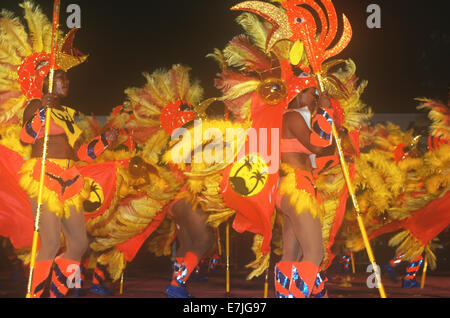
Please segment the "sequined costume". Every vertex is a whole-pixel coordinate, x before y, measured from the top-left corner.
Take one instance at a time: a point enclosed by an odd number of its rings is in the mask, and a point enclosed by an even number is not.
[[[254,104],[260,98],[274,109],[280,104],[281,112],[267,114],[267,116],[278,116],[281,125],[281,118],[289,102],[305,87],[310,87],[311,83],[304,82],[315,80],[309,74],[312,68],[323,61],[309,60],[305,52],[307,45],[298,40],[303,31],[301,14],[307,14],[297,4],[312,5],[315,10],[322,13],[320,19],[325,27],[332,29],[325,40],[325,32],[320,33],[320,40],[328,43],[321,54],[326,59],[342,50],[351,37],[351,27],[344,17],[344,34],[336,46],[326,52],[335,34],[334,29],[337,25],[337,18],[330,2],[325,4],[329,17],[329,25],[322,10],[316,4],[309,1],[281,1],[282,7],[259,1],[246,1],[235,6],[231,9],[247,11],[261,16],[266,22],[258,21],[254,14],[246,13],[237,18],[249,35],[236,37],[223,52],[216,51],[215,58],[228,67],[223,69],[219,83],[225,94],[225,102],[235,118],[242,118],[249,106]],[[287,172],[286,178],[282,179],[280,187],[284,193],[290,192],[292,196],[301,206],[299,212],[312,207],[323,221],[322,234],[326,253],[322,268],[327,268],[333,257],[331,250],[336,234],[340,227],[345,210],[347,194],[343,176],[339,169],[337,155],[317,159],[317,169],[308,173],[303,173],[281,163],[281,169]],[[358,87],[346,77],[351,77],[353,65],[351,61],[336,60],[325,63],[321,66],[325,89],[335,101],[332,104],[336,128],[345,127],[358,142],[358,123],[368,117],[358,97],[364,88],[364,83]],[[306,297],[323,294],[317,287],[323,287],[324,278],[317,276],[318,267],[306,264],[280,264],[283,269],[279,271],[275,270],[275,283],[285,281],[285,296]],[[312,133],[314,142],[325,145],[330,143],[331,135],[330,117],[327,111],[323,111],[313,120]],[[255,269],[250,277],[261,274],[267,266],[268,255],[264,247],[264,240],[256,235],[254,247],[258,260],[248,265]],[[343,82],[328,70],[339,64],[345,64],[346,68],[342,75]],[[310,273],[307,284],[301,278],[301,271]],[[351,94],[345,89],[346,84],[352,89]],[[308,201],[296,200],[301,197],[307,197]],[[269,220],[274,215],[267,214]],[[265,231],[264,238],[269,237]],[[254,89],[257,94],[251,95]],[[293,144],[289,147],[299,147]]]
[[[294,168],[288,164],[281,162],[281,180],[278,187],[277,200],[277,206],[281,209],[281,201],[283,197],[287,197],[290,205],[294,207],[297,214],[309,212],[313,218],[318,218],[323,225],[325,213],[322,203],[322,198],[316,186],[316,182],[312,171],[304,169]],[[297,262],[287,261],[279,261],[275,267],[275,287],[276,293],[279,298],[293,297],[324,297],[326,294],[324,273],[319,273],[319,268],[312,263],[304,261]],[[311,118],[311,113],[305,108],[293,110],[300,115],[304,119],[306,124],[311,131],[310,138],[310,143],[315,146],[324,147],[331,145],[331,125],[333,118],[327,113],[333,113],[333,110],[325,110],[319,107],[316,115]],[[295,153],[307,155],[312,167],[317,168],[315,162],[316,156],[297,140],[297,147],[292,147],[293,142],[286,144],[285,139],[281,139],[281,153]],[[298,88],[303,91],[307,86]]]

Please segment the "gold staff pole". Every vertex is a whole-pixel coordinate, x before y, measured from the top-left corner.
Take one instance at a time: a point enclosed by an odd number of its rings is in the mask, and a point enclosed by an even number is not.
[[[226,227],[226,294],[229,295],[230,291],[230,227],[229,222],[227,222]]]
[[[352,273],[355,274],[355,266],[354,255],[355,254],[351,253],[351,261],[352,269]]]
[[[122,270],[120,282],[120,286],[119,291],[120,295],[123,295],[124,287],[124,274],[126,266],[127,261],[124,261],[124,269]]]
[[[421,285],[420,288],[423,289],[425,284],[426,275],[428,264],[427,256],[425,254],[424,265],[421,281]]]
[[[222,248],[221,241],[220,232],[219,228],[216,228],[216,233],[217,243],[218,255],[221,260],[222,254]]]
[[[46,160],[48,147],[48,138],[50,127],[51,108],[46,108],[45,128],[44,143],[43,147],[42,162],[41,166],[39,186],[37,212],[36,210],[32,247],[30,263],[30,271],[26,298],[31,298],[31,288],[36,258],[39,230],[40,213],[41,211],[45,171]],[[52,38],[50,65],[51,65],[49,76],[49,93],[53,93],[53,86],[54,72],[56,61],[56,54],[58,43],[57,36],[57,32],[59,20],[60,0],[55,0],[53,8]]]
[[[266,269],[265,277],[264,292],[264,298],[268,298],[268,278],[269,268]]]
[[[347,165],[345,161],[344,154],[341,146],[341,142],[338,135],[334,122],[332,124],[332,133],[334,138],[336,142],[336,146],[338,151],[341,165],[342,169],[346,182],[347,187],[350,195],[356,212],[357,220],[362,236],[367,253],[377,279],[378,284],[378,288],[381,298],[386,298],[386,294],[382,283],[378,265],[376,264],[375,259],[373,253],[363,221],[361,215],[360,210],[354,191],[351,181]],[[317,73],[317,78],[320,86],[320,90],[324,93],[324,89],[321,74]]]
[[[219,259],[221,264],[223,264],[222,253],[222,246],[221,241],[220,230],[217,226],[216,231],[217,245],[218,255],[218,259]]]

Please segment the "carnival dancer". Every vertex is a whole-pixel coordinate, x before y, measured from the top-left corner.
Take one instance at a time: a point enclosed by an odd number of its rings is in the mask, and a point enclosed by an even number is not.
[[[324,95],[316,96],[317,86],[312,78],[305,78],[305,88],[293,101],[283,117],[283,126],[281,143],[282,177],[279,187],[278,208],[283,212],[283,256],[280,262],[276,264],[275,271],[276,292],[278,297],[309,297],[311,293],[324,255],[321,224],[321,216],[323,212],[321,206],[321,199],[317,190],[312,172],[311,155],[334,155],[334,146],[331,139],[331,101]]]
[[[158,232],[149,243],[152,251],[157,255],[165,255],[175,236],[179,242],[172,281],[165,292],[171,297],[189,297],[185,283],[211,245],[213,236],[206,223],[207,215],[189,200],[186,182],[187,178],[184,172],[189,171],[189,164],[183,170],[172,164],[166,165],[162,163],[161,157],[167,149],[171,149],[171,137],[177,129],[191,124],[194,119],[199,119],[205,116],[196,112],[201,106],[203,90],[198,82],[191,81],[189,74],[190,68],[180,65],[175,65],[169,70],[158,70],[151,74],[145,73],[146,85],[142,87],[131,87],[125,90],[127,98],[123,106],[115,109],[107,125],[127,130],[137,148],[128,164],[129,175],[128,180],[131,190],[129,194],[121,199],[117,208],[108,219],[100,220],[99,225],[94,218],[87,226],[96,237],[90,246],[98,256],[99,263],[108,266],[111,277],[114,281],[121,275],[126,263],[132,260],[145,241],[154,231]],[[112,234],[105,238],[105,228]],[[167,219],[170,225],[165,227]],[[115,156],[104,153],[111,158]]]
[[[330,202],[325,213],[314,180],[331,165],[336,165],[338,161],[332,150],[332,134],[333,116],[334,106],[321,95],[321,103],[329,108],[319,110],[318,114],[309,114],[315,118],[311,126],[304,125],[304,132],[309,132],[303,137],[305,146],[296,145],[302,141],[301,136],[290,135],[286,144],[290,143],[282,152],[281,170],[286,174],[279,186],[279,194],[289,194],[289,190],[293,191],[291,203],[299,202],[297,213],[310,209],[310,222],[316,227],[309,227],[315,244],[308,246],[307,260],[301,264],[302,272],[309,272],[306,285],[299,277],[299,269],[281,262],[282,270],[277,267],[275,271],[277,292],[284,288],[282,297],[309,297],[316,282],[323,282],[322,278],[315,280],[323,255],[328,254],[323,261],[325,268],[332,258],[330,248],[342,221],[347,193],[342,187],[342,181],[339,191],[333,190],[337,197],[327,198]],[[283,43],[288,50],[288,54],[283,56],[282,50],[273,53],[279,60],[281,71],[281,77],[287,87],[287,102],[291,103],[296,94],[313,102],[314,90],[323,90],[321,75],[325,73],[322,63],[329,58],[341,52],[349,43],[352,31],[349,23],[344,15],[344,32],[335,46],[330,46],[337,32],[337,16],[331,1],[324,1],[321,7],[316,1],[302,0],[280,0],[281,7],[260,1],[247,1],[234,6],[233,10],[243,10],[258,14],[272,24],[273,28],[262,47],[267,53]],[[323,151],[324,158],[321,162],[320,168],[313,172],[308,156],[313,153],[311,150],[318,152]],[[286,253],[286,258],[296,260],[302,258],[298,253],[298,243],[291,239],[292,247],[286,246],[286,252],[292,248],[291,253]],[[293,150],[299,153],[300,148],[303,152],[304,158],[292,164],[291,159],[286,163],[286,153]],[[321,32],[316,26],[313,15],[310,11],[314,11],[318,16],[321,23]],[[308,74],[312,71],[317,74],[318,82],[311,76],[304,78],[302,72]],[[325,216],[327,214],[326,228],[321,229],[320,218]],[[278,200],[282,210],[286,213],[289,205]],[[292,112],[285,116],[292,118],[302,118],[300,114]],[[308,287],[300,290],[294,286],[296,282]],[[283,134],[289,125],[283,117]],[[312,197],[303,189],[296,189],[297,181],[299,187],[307,187]],[[297,173],[296,168],[307,170],[303,174]],[[291,208],[291,218],[287,219],[293,222],[292,218],[296,210]],[[289,221],[282,225],[289,231]],[[344,172],[346,180],[350,178],[347,171]],[[283,287],[279,284],[283,276],[287,279],[282,282]],[[300,202],[300,197],[307,198],[306,202]],[[306,144],[312,146],[316,145],[314,149],[308,149]],[[292,123],[292,131],[296,128],[297,123]],[[343,181],[342,174],[335,180]],[[295,237],[292,229],[290,237]],[[304,244],[312,244],[305,239]],[[306,88],[312,88],[305,92],[301,93]],[[302,217],[306,218],[306,214],[301,213]],[[287,157],[296,155],[288,153]],[[290,293],[289,280],[292,288]]]
[[[83,207],[86,228],[92,240],[89,247],[97,254],[99,266],[106,266],[114,281],[122,274],[127,262],[132,260],[147,237],[165,220],[166,212],[164,206],[173,199],[181,186],[172,172],[158,164],[161,151],[166,148],[170,137],[160,126],[160,113],[157,121],[147,118],[148,113],[138,107],[117,115],[136,115],[135,120],[125,121],[114,128],[130,128],[133,138],[124,142],[130,148],[123,152],[103,151],[110,148],[107,135],[115,139],[115,130],[106,128],[107,133],[97,138],[90,130],[86,140],[93,139],[74,153],[80,141],[75,143],[80,131],[74,123],[74,111],[62,106],[63,111],[59,110],[58,101],[61,95],[49,96],[51,101],[32,101],[35,106],[46,103],[52,106],[52,128],[50,132],[50,144],[55,144],[54,140],[67,138],[70,147],[63,143],[72,159],[85,159],[85,163],[79,162],[70,171],[74,173],[72,181],[80,182],[84,176],[83,193],[75,195],[77,208]],[[20,170],[23,160],[27,161],[21,171],[22,182],[34,181],[32,176],[25,177],[24,168],[34,169],[28,162],[33,148],[42,141],[32,142],[42,133],[40,116],[34,116],[22,132],[18,124],[28,100],[40,99],[42,95],[43,82],[48,72],[48,59],[50,48],[50,34],[39,29],[51,30],[51,25],[39,9],[29,2],[24,2],[25,17],[32,32],[27,39],[20,41],[26,33],[23,26],[10,13],[5,13],[2,21],[2,50],[12,54],[2,57],[2,87],[6,92],[0,100],[1,116],[2,152],[7,155],[1,162],[12,172]],[[31,207],[25,192],[17,185],[17,191],[6,193],[7,184],[1,184],[2,198],[14,197],[21,209],[2,209],[2,216],[12,221],[0,224],[0,234],[10,238],[16,248],[31,245],[30,238],[32,231],[25,231],[32,223]],[[190,82],[186,83],[185,68],[171,71],[171,77],[165,78],[165,83],[184,96],[187,102],[196,103],[203,92],[196,84],[189,89]],[[66,70],[85,60],[86,56],[72,56],[73,31],[68,34],[57,55],[56,68]],[[168,107],[164,113],[170,116],[163,122],[172,125],[178,119],[181,102],[174,100],[170,99],[161,108],[173,102],[178,112],[172,113],[173,107]],[[140,142],[142,147],[147,147],[145,162],[135,160],[134,142]],[[56,71],[55,90],[57,84],[62,89],[67,89],[64,72]],[[57,200],[53,200],[51,206],[62,216],[79,216],[67,208],[63,210],[57,208]],[[49,262],[39,262],[37,272],[45,281]],[[66,198],[71,195],[74,185],[70,181],[62,184]],[[52,145],[50,149],[52,156],[67,157],[64,153],[60,154]],[[13,172],[8,180],[15,186],[18,181]],[[24,263],[28,262],[28,250],[20,256]],[[130,89],[130,103],[141,100],[132,97],[135,90]],[[19,142],[19,135],[29,142],[28,146]],[[158,252],[165,252],[164,244],[158,244]],[[79,255],[84,246],[80,246],[79,251],[68,252]],[[53,166],[56,160],[50,157],[49,164]],[[57,239],[52,236],[55,249]],[[59,177],[54,172],[50,171],[51,176]],[[20,79],[22,85],[18,85],[16,79]],[[77,247],[69,240],[73,249]],[[66,129],[59,129],[57,123]],[[80,171],[82,178],[75,174]],[[28,47],[29,42],[33,44],[32,48]],[[167,92],[162,87],[160,92]],[[68,222],[63,217],[62,222]]]
[[[176,199],[168,204],[167,210],[172,217],[176,231],[176,237],[178,241],[173,268],[172,280],[168,285],[165,291],[169,298],[182,298],[191,297],[185,285],[193,272],[194,273],[200,261],[213,244],[213,235],[212,230],[207,223],[208,215],[203,211],[199,205],[193,203],[188,197],[187,190],[188,188],[186,176],[183,175],[183,171],[172,165],[170,170],[178,176],[178,181],[183,185]],[[195,103],[189,103],[181,101],[186,97],[180,95],[178,101],[167,106],[162,110],[161,119],[161,124],[164,130],[171,136],[176,133],[177,129],[188,125],[192,125],[194,119],[200,119],[194,111],[194,107],[199,101]],[[171,72],[172,75],[177,72],[182,73],[184,69],[180,66],[174,66]],[[190,171],[190,162],[188,159],[185,171]]]
[[[40,246],[31,286],[31,297],[40,297],[43,293],[46,279],[49,275],[54,264],[50,292],[52,297],[64,296],[68,291],[67,276],[79,267],[79,263],[87,247],[88,242],[81,205],[89,193],[88,185],[74,166],[79,159],[90,161],[116,139],[116,134],[113,130],[96,138],[87,144],[82,145],[79,138],[83,132],[75,125],[74,117],[77,111],[61,104],[69,92],[69,82],[66,71],[86,60],[87,56],[73,55],[72,43],[76,28],[68,33],[56,52],[56,65],[52,66],[50,62],[51,40],[51,23],[33,3],[26,1],[22,5],[30,32],[29,38],[22,23],[9,12],[2,12],[1,24],[2,45],[10,55],[2,57],[2,67],[12,74],[13,66],[17,66],[17,76],[8,78],[4,86],[11,87],[9,103],[2,116],[2,121],[7,122],[17,118],[23,118],[23,127],[19,137],[22,143],[31,144],[31,153],[19,172],[19,184],[30,197],[32,211],[36,211],[43,147],[45,115],[47,108],[51,108],[50,131],[48,145],[42,210],[40,222]],[[66,243],[66,251],[57,257],[61,240],[61,230],[64,235]],[[53,92],[49,94],[49,76],[51,67],[55,67],[53,82]]]
[[[50,131],[48,150],[48,163],[45,198],[46,204],[42,206],[40,233],[41,245],[38,256],[32,288],[34,296],[39,296],[43,289],[37,289],[45,279],[54,259],[55,263],[52,279],[51,295],[56,297],[65,295],[68,290],[66,283],[68,275],[71,271],[70,266],[74,264],[79,268],[79,263],[87,248],[88,241],[81,204],[87,197],[88,193],[83,178],[74,166],[77,160],[88,160],[97,155],[117,139],[115,131],[109,131],[87,144],[83,145],[68,142],[76,142],[81,131],[76,134],[68,135],[76,129],[73,123],[73,111],[61,105],[61,101],[68,95],[69,83],[66,73],[60,69],[55,73],[54,84],[54,90],[52,94],[44,94],[41,99],[33,99],[25,109],[23,122],[24,126],[21,137],[21,141],[32,144],[32,151],[31,158],[21,170],[22,177],[20,181],[21,186],[31,196],[33,212],[37,206],[36,198],[37,194],[37,172],[40,168],[40,160],[43,149],[43,138],[42,114],[47,107],[52,109],[53,117],[65,121],[58,123],[54,121]],[[55,258],[60,246],[60,235],[61,229],[64,234],[67,249],[64,253]],[[46,76],[43,82],[43,92],[48,91],[48,79]],[[37,72],[46,73],[38,68]]]

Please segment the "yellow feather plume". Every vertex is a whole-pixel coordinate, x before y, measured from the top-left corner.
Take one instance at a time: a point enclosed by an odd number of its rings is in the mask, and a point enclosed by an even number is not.
[[[191,84],[189,76],[190,69],[192,68],[178,64],[173,66],[169,73],[170,78],[172,87],[174,87],[174,92],[175,90],[177,96],[181,99],[185,99],[186,96],[190,88]],[[196,104],[200,101],[201,97],[197,97],[199,98],[194,100],[193,99],[192,104]]]
[[[211,58],[215,60],[219,65],[220,69],[223,71],[227,69],[228,68],[226,60],[221,50],[215,48],[213,53],[210,53],[206,55],[207,58]]]
[[[20,142],[19,136],[22,129],[21,125],[2,125],[0,128],[0,144],[16,152],[22,156],[26,160],[30,159],[31,153],[31,145],[27,145]]]
[[[221,97],[220,100],[231,100],[236,99],[244,95],[252,92],[256,90],[258,86],[261,82],[256,80],[251,80],[236,85],[232,87],[228,90],[227,94]]]
[[[203,98],[204,91],[200,84],[200,80],[194,80],[190,88],[187,92],[185,96],[187,103],[194,106],[198,104]]]
[[[440,245],[432,241],[428,244],[424,245],[416,239],[407,231],[401,231],[401,232],[392,237],[389,242],[389,246],[393,247],[397,247],[396,253],[400,253],[404,255],[403,259],[407,261],[412,261],[420,255],[422,255],[424,252],[427,257],[429,265],[432,270],[436,268],[436,258],[435,251]]]
[[[143,75],[146,79],[147,83],[145,85],[145,89],[151,98],[153,103],[157,106],[161,108],[165,106],[167,103],[167,99],[163,96],[163,92],[161,91],[157,81],[154,76],[151,75],[147,73],[143,73]],[[162,71],[157,71],[156,70],[155,75],[161,72]]]
[[[240,15],[235,20],[243,27],[246,32],[250,37],[252,41],[260,50],[264,52],[266,48],[267,37],[268,33],[265,24],[259,19],[257,15],[246,12]]]
[[[7,42],[13,50],[17,52],[23,57],[29,56],[33,53],[32,49],[28,42],[28,36],[23,25],[17,17],[14,17],[13,13],[3,10],[1,13],[2,17],[0,19],[0,36],[4,42]]]
[[[245,266],[254,270],[247,276],[247,280],[250,280],[263,274],[269,266],[270,258],[270,253],[262,254],[261,248],[263,241],[264,237],[258,234],[254,235],[254,239],[252,249],[256,256],[255,260]]]
[[[31,1],[25,1],[24,3],[19,5],[24,9],[24,18],[26,19],[34,52],[50,52],[51,47],[47,45],[49,41],[45,39],[51,36],[51,32],[52,27],[50,22],[46,16],[42,12],[39,6],[35,6]]]

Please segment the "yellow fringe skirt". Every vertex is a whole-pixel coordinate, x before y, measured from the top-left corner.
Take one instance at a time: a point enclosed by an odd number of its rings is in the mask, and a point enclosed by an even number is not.
[[[315,185],[315,181],[311,173],[307,171],[294,168],[286,163],[281,163],[281,170],[284,175],[281,179],[278,189],[277,200],[280,203],[283,196],[287,196],[291,205],[293,206],[298,214],[305,212],[310,212],[313,217],[319,216],[322,219],[324,212],[320,196]]]
[[[54,213],[59,217],[69,217],[71,207],[73,207],[78,211],[82,211],[82,205],[85,200],[89,198],[90,190],[89,182],[85,182],[83,177],[74,165],[74,161],[66,159],[47,159],[46,164],[42,201],[46,206],[48,210]],[[39,190],[39,183],[42,158],[32,158],[24,163],[19,173],[21,176],[19,183],[23,190],[32,198],[38,198]]]

